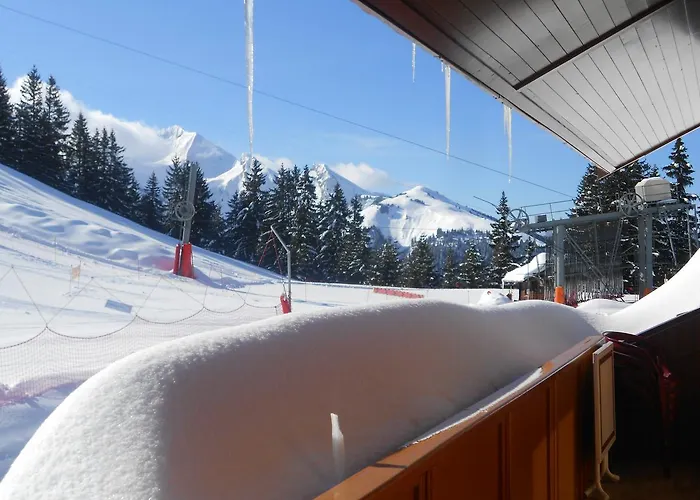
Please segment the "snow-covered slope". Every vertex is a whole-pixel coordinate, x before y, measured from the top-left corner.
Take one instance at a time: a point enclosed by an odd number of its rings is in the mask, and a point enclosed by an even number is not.
[[[134,270],[140,267],[169,271],[172,267],[174,239],[154,231],[149,230],[135,223],[89,204],[82,202],[0,164],[0,232],[48,247],[53,251],[55,247],[78,258],[89,259],[109,265],[115,265]],[[241,276],[254,281],[276,279],[277,275],[209,252],[199,251],[196,258],[207,259],[199,264],[206,267],[215,262],[234,266]]]
[[[249,155],[243,154],[240,159],[235,161],[232,168],[213,178],[206,178],[215,200],[220,206],[225,208],[229,199],[234,192],[242,190],[243,186],[245,170],[249,164]],[[356,195],[369,195],[368,192],[350,181],[324,164],[315,164],[310,167],[310,174],[314,181],[318,198],[324,199],[332,192],[336,184],[340,186],[348,201]],[[267,161],[262,161],[262,166],[265,177],[265,185],[269,190],[273,185],[274,179],[281,165]],[[285,165],[286,168],[294,165]]]
[[[423,186],[417,186],[394,197],[377,200],[363,211],[366,227],[375,226],[381,230],[385,237],[390,237],[394,239],[402,246],[409,246],[412,240],[424,235],[431,235],[436,233],[439,228],[444,230],[463,229],[472,229],[476,231],[489,231],[491,220],[484,214],[465,206],[460,205],[450,200],[439,193]]]
[[[681,314],[700,308],[700,296],[697,292],[697,283],[700,276],[700,250],[698,250],[684,267],[668,281],[652,292],[633,304],[609,316],[607,328],[611,330],[632,333],[638,333],[672,319]]]

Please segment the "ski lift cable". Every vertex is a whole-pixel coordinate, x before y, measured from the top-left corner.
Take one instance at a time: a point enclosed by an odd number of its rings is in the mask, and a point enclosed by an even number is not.
[[[166,64],[230,85],[247,90],[247,85],[177,62],[128,45],[80,30],[0,3],[0,8],[18,15],[80,35]],[[444,156],[444,151],[420,143],[337,115],[267,92],[254,88],[253,93],[338,121],[376,134]],[[510,175],[507,171],[502,171],[462,157],[450,155],[450,158],[509,178],[544,190],[570,198],[574,198],[571,195],[524,178]]]

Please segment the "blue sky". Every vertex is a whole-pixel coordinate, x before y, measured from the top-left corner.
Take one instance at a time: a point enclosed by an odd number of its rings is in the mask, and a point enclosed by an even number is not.
[[[411,79],[411,42],[357,7],[351,0],[257,0],[255,7],[255,88],[439,150],[445,149],[445,85],[438,60],[418,48],[415,84]],[[10,83],[36,63],[43,75],[54,74],[60,85],[91,108],[160,128],[175,124],[198,132],[236,155],[248,150],[246,93],[244,89],[54,27],[0,8],[0,64]],[[255,96],[255,151],[270,158],[287,157],[299,164],[318,162],[366,164],[385,171],[401,185],[424,184],[461,203],[489,211],[490,207],[473,196],[495,201],[505,189],[513,207],[559,200],[564,197],[514,180],[437,154],[259,95]],[[116,2],[81,0],[60,3],[54,0],[0,0],[0,4],[121,43],[234,82],[246,82],[242,1],[123,0]],[[507,144],[503,131],[502,105],[453,71],[451,153],[507,173]],[[587,161],[541,128],[513,112],[513,174],[573,196]],[[651,155],[648,160],[661,166],[667,162],[669,147]],[[692,134],[685,138],[691,155],[700,149],[700,136]]]

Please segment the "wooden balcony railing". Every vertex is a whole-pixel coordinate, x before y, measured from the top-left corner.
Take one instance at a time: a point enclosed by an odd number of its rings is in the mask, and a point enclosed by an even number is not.
[[[540,371],[495,401],[485,402],[463,419],[425,439],[409,445],[371,466],[367,467],[318,497],[317,500],[383,499],[412,500],[497,499],[580,500],[592,480],[593,462],[593,372],[592,355],[601,341],[601,337],[590,337],[544,365]]]

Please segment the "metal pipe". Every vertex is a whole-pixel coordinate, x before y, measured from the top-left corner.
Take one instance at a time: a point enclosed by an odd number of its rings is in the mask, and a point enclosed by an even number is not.
[[[686,209],[687,221],[687,235],[688,239],[689,255],[689,260],[691,259],[693,254],[692,251],[691,229],[690,217],[690,211]]]
[[[195,197],[197,174],[198,167],[196,163],[191,163],[190,167],[188,188],[186,198],[188,205],[193,206]],[[191,233],[192,219],[189,219],[184,222],[182,240],[183,244],[189,243]]]
[[[639,278],[639,298],[643,297],[645,288],[647,287],[646,278],[647,278],[646,267],[647,260],[646,259],[646,253],[645,222],[645,216],[641,214],[637,217],[638,231],[638,256]]]
[[[556,286],[564,287],[565,275],[565,263],[564,240],[566,228],[561,224],[557,224],[554,229],[555,237],[555,274]]]
[[[285,243],[275,229],[274,226],[270,226],[272,231],[287,253],[287,264],[288,278],[287,297],[290,307],[290,311],[292,306],[292,296],[291,283],[292,279],[291,264],[291,258],[292,254],[291,250]]]
[[[653,274],[653,218],[651,213],[647,213],[644,218],[645,220],[645,253],[646,260],[645,264],[646,276],[645,278],[646,286],[649,290],[653,290],[654,283]]]

